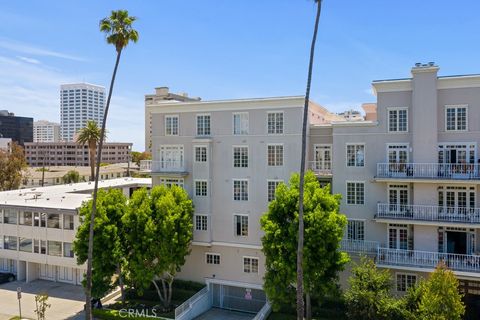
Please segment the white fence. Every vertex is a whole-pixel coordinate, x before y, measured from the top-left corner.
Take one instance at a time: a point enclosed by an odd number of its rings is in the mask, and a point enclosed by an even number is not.
[[[377,218],[403,219],[408,220],[437,221],[448,222],[471,223],[480,223],[480,208],[452,207],[431,206],[423,205],[399,205],[395,204],[379,203],[377,206]]]
[[[431,163],[377,163],[377,178],[423,178],[446,179],[466,179],[464,180],[480,179],[480,166],[477,164],[453,164]]]
[[[355,240],[347,240],[345,239],[341,241],[341,250],[347,252],[356,253],[377,254],[377,250],[379,247],[379,243],[375,241]]]
[[[208,285],[202,289],[196,293],[190,298],[175,309],[175,319],[188,320],[193,319],[211,308],[211,297]]]
[[[271,306],[269,302],[266,302],[264,306],[262,308],[256,315],[252,320],[263,320],[267,319],[271,312],[272,311]]]

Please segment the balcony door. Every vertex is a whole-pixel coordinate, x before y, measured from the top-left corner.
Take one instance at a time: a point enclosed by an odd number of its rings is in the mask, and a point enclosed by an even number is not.
[[[408,144],[387,144],[387,157],[389,165],[389,169],[390,173],[394,173],[400,175],[406,175],[407,171],[408,155]]]
[[[468,214],[473,213],[475,206],[475,187],[455,186],[445,186],[447,187],[440,186],[438,189],[439,209],[440,213],[451,215],[453,220],[456,217],[460,218],[464,218]]]
[[[450,227],[444,228],[439,226],[439,252],[442,252],[456,254],[473,254],[475,251],[475,229],[470,229]]]
[[[183,145],[161,145],[160,148],[160,168],[166,170],[180,169],[183,168],[184,154],[184,149]]]
[[[331,145],[314,145],[314,170],[323,171],[330,171],[331,169],[331,160],[332,156],[331,149]]]
[[[441,164],[474,164],[476,156],[476,147],[475,143],[465,144],[454,144],[446,143],[444,144],[439,144],[438,149],[438,162]]]
[[[409,194],[408,185],[388,185],[389,201],[389,209],[391,213],[405,212],[407,211],[409,202]]]
[[[388,235],[389,239],[388,240],[390,249],[398,249],[407,250],[408,248],[408,225],[394,224],[390,224],[388,228]]]

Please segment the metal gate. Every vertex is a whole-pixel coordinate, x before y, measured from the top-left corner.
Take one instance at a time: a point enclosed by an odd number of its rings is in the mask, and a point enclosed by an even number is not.
[[[242,287],[238,287],[213,283],[211,284],[212,296],[212,306],[219,308],[244,312],[253,313],[257,314],[266,302],[266,296],[263,290]]]

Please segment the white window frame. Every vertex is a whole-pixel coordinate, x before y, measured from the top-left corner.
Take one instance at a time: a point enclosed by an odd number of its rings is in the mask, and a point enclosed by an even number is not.
[[[321,170],[319,171],[326,170],[332,170],[332,154],[333,156],[332,149],[332,144],[314,144],[313,147],[314,162],[313,167],[316,170]],[[319,159],[317,159],[317,152],[318,150],[322,150],[323,156],[324,157],[323,162],[319,162]],[[328,150],[330,154],[330,161],[326,161],[325,158],[325,151]]]
[[[418,281],[418,275],[414,273],[396,272],[395,275],[395,288],[396,292],[407,292],[410,287],[415,286],[415,285]],[[405,276],[405,280],[404,287],[405,285],[405,290],[398,290],[398,284],[399,286],[398,280],[398,276]],[[415,277],[415,282],[410,286],[408,286],[408,279],[406,279],[410,276],[411,277]]]
[[[236,237],[248,237],[249,233],[250,223],[249,215],[248,214],[244,214],[234,213],[233,215],[234,235]],[[237,220],[236,222],[237,217],[241,217],[241,218],[246,217],[246,234],[243,234],[243,229],[244,224],[242,220],[240,219],[240,225],[241,223],[240,230],[240,234],[237,234]]]
[[[217,253],[210,252],[206,252],[205,255],[205,263],[209,265],[220,265],[221,263],[221,254]],[[212,261],[210,264],[208,261],[208,256],[212,256]],[[215,261],[213,257],[218,257],[218,263],[215,263]]]
[[[365,181],[355,181],[347,180],[345,186],[346,187],[345,192],[345,200],[347,205],[365,205],[365,198],[366,186]],[[349,203],[348,200],[348,184],[352,184],[351,183],[355,184],[355,202],[353,203]],[[357,184],[363,184],[363,203],[357,203]]]
[[[232,179],[232,197],[233,201],[248,201],[249,199],[249,187],[250,189],[249,183],[249,179]],[[246,181],[247,183],[247,190],[246,195],[247,193],[247,199],[235,199],[235,183],[236,181],[243,182],[241,181]],[[240,198],[242,198],[242,194],[240,191]]]
[[[195,219],[195,230],[198,231],[208,231],[208,224],[209,216],[206,214],[196,214],[194,215]],[[200,224],[198,222],[197,217],[201,218],[201,220],[202,220]],[[207,220],[206,221],[204,225],[203,221],[204,223],[203,219]]]
[[[283,135],[284,133],[285,118],[284,113],[283,111],[268,111],[267,114],[266,124],[267,126],[266,130],[268,135]],[[275,117],[274,121],[273,132],[270,132],[269,120],[269,116],[273,114],[273,115],[280,114],[282,115],[281,129],[280,131],[282,132],[276,132],[277,130],[277,118]]]
[[[249,113],[247,112],[236,112],[232,113],[232,134],[235,135],[248,135],[249,133]],[[235,127],[235,116],[240,116],[240,126],[238,134],[237,132],[236,134]],[[242,128],[242,124],[243,125],[246,124],[245,128]],[[245,120],[244,118],[242,122],[242,117],[245,117]]]
[[[179,125],[180,127],[179,119],[179,115],[165,115],[164,123],[165,127],[165,136],[178,136],[179,134]],[[172,133],[168,133],[168,127],[167,123],[169,122],[169,119],[173,119],[176,118],[177,122],[177,129],[176,133],[177,134],[173,133],[173,125],[172,128],[171,129]],[[171,123],[173,124],[173,122]]]
[[[201,114],[197,114],[196,117],[196,136],[211,136],[211,115],[208,113],[203,114],[203,113]],[[208,125],[208,133],[204,132],[206,131],[206,127],[205,126],[206,122],[204,120],[203,122],[203,126],[205,127],[201,128],[199,126],[199,121],[198,123],[199,117],[207,117],[209,118]],[[201,133],[199,133],[200,128],[201,129],[204,131]]]
[[[346,159],[345,164],[347,168],[361,168],[365,167],[366,161],[366,144],[364,143],[346,143],[345,146],[345,151]],[[350,146],[363,146],[363,165],[357,165],[357,155],[356,153],[357,151],[355,147],[354,164],[355,165],[349,165],[348,163],[349,159],[348,154],[348,147]]]
[[[184,178],[160,178],[160,184],[169,187],[172,185],[176,185],[180,187],[184,188]]]
[[[233,145],[232,148],[232,167],[235,168],[248,168],[249,166],[249,160],[250,156],[249,153],[249,149],[248,145]],[[238,148],[246,148],[247,150],[247,161],[246,166],[235,166],[235,149]],[[242,164],[242,159],[240,156],[240,164]]]
[[[208,161],[208,146],[206,145],[195,145],[194,148],[194,162],[199,163],[207,163]],[[198,149],[205,149],[205,161],[201,161],[197,160],[197,153]],[[202,160],[202,154],[200,154],[200,160]]]
[[[468,109],[468,104],[460,104],[458,105],[445,105],[444,116],[444,121],[445,125],[444,128],[446,132],[464,132],[468,131],[468,122],[469,114]],[[455,109],[455,129],[451,130],[447,129],[447,113],[448,109]],[[458,109],[465,109],[465,129],[458,129]]]
[[[194,182],[194,191],[195,197],[208,197],[209,193],[209,188],[208,184],[209,184],[207,179],[195,179]],[[197,183],[199,183],[200,189],[198,189]],[[205,193],[203,192],[204,190],[205,192]]]
[[[259,268],[260,262],[258,257],[248,256],[243,256],[242,259],[242,263],[243,273],[254,274],[258,274],[259,272]],[[256,267],[256,271],[253,271],[253,266],[252,261],[255,260],[257,261]],[[249,259],[250,261],[248,265],[248,270],[247,272],[245,267],[246,261],[246,259]]]
[[[409,114],[408,107],[391,107],[387,108],[387,132],[390,133],[397,133],[401,134],[410,132],[409,131]],[[399,130],[400,125],[400,121],[399,112],[403,110],[407,111],[406,112],[406,130],[402,131]],[[396,111],[397,113],[397,122],[396,124],[397,130],[391,130],[390,127],[390,112],[392,111]]]
[[[178,168],[180,169],[184,167],[185,159],[184,145],[182,144],[171,144],[167,145],[160,145],[159,150],[158,148],[158,153],[160,160],[160,166],[162,169],[166,169],[177,168],[175,167],[169,167],[169,162],[174,162],[174,165],[177,161],[178,163]],[[162,157],[170,150],[177,149],[180,155],[180,160],[174,159],[166,160],[162,160]]]
[[[407,156],[406,163],[409,163],[410,155],[410,147],[409,143],[403,143],[399,142],[401,143],[386,143],[386,162],[389,163],[389,151],[393,150],[398,150],[405,149],[406,151]],[[391,148],[393,147],[401,147],[399,148]]]
[[[268,144],[267,145],[267,166],[270,167],[280,167],[284,166],[285,160],[285,148],[283,143],[270,143]],[[269,149],[270,147],[274,147],[273,152],[274,150],[274,154],[273,156],[274,160],[273,164],[269,164]],[[277,154],[277,147],[281,147],[282,153],[281,151],[281,155]]]
[[[274,200],[275,198],[276,188],[277,190],[278,185],[284,182],[284,180],[278,179],[267,179],[267,201],[269,202]],[[273,191],[273,197],[270,198],[270,183],[275,183],[275,188]]]
[[[347,219],[346,238],[346,239],[350,240],[354,240],[365,241],[365,233],[366,235],[365,229],[366,231],[365,224],[366,220],[364,219],[349,219],[351,218]],[[358,226],[353,229],[357,229],[356,230],[354,230],[355,235],[352,237],[350,237],[349,226],[349,222],[358,223],[361,225],[362,225],[363,233],[363,237],[359,237],[364,239],[358,239],[359,234],[358,230]]]

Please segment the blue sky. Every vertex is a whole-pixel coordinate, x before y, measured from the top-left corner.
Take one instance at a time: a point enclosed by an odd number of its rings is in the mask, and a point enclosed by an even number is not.
[[[82,81],[108,86],[114,60],[114,48],[106,44],[98,29],[98,21],[113,9],[125,9],[139,18],[136,27],[140,34],[140,42],[127,48],[122,57],[109,120],[109,141],[134,141],[134,149],[141,150],[144,146],[144,94],[153,93],[156,86],[169,86],[173,92],[187,92],[204,100],[304,94],[309,47],[315,10],[312,0],[167,0],[119,1],[78,0],[0,1],[0,107],[24,116],[59,121],[59,86],[63,83]],[[358,109],[361,103],[375,101],[370,90],[371,80],[408,77],[414,62],[435,61],[440,67],[440,75],[480,73],[480,18],[480,2],[472,0],[446,1],[324,0],[312,88],[312,99],[336,112],[351,108]]]

